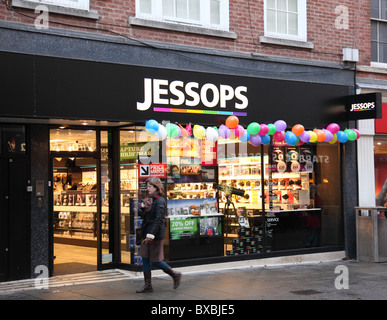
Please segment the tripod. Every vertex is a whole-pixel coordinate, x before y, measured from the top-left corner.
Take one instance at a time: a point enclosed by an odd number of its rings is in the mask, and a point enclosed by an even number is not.
[[[228,235],[231,228],[230,228],[229,224],[230,220],[230,216],[231,214],[229,213],[230,207],[231,204],[232,206],[234,215],[237,216],[236,213],[236,209],[234,203],[230,200],[230,196],[232,195],[226,195],[226,201],[224,209],[225,218],[228,219],[224,222],[226,222],[226,239],[228,239]],[[227,240],[226,242],[226,247],[227,245]]]

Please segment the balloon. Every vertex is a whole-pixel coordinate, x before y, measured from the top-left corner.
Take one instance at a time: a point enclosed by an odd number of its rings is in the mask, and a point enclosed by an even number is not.
[[[261,124],[260,126],[260,130],[258,134],[262,136],[266,135],[267,133],[268,135],[269,127],[265,124]]]
[[[324,141],[327,142],[331,142],[333,138],[333,136],[332,132],[326,129],[322,129],[324,132],[326,136]]]
[[[250,143],[255,146],[257,146],[261,144],[261,136],[257,134],[255,135],[250,135]]]
[[[166,127],[167,133],[168,136],[172,138],[173,138],[177,137],[179,133],[178,126],[172,123],[167,123],[165,127]]]
[[[297,137],[293,132],[289,131],[288,130],[285,134],[285,140],[287,144],[292,145],[296,144],[297,142]]]
[[[225,124],[227,127],[231,129],[237,127],[238,123],[239,125],[239,121],[238,117],[231,115],[233,116],[230,116],[226,119]]]
[[[360,137],[360,133],[358,129],[354,128],[352,128],[353,132],[354,130],[357,135],[357,138],[355,139],[359,139]]]
[[[275,125],[270,123],[270,124],[267,125],[269,129],[268,132],[269,135],[272,135],[276,133],[276,129]]]
[[[242,127],[244,126],[238,125],[234,128],[234,133],[235,137],[240,137],[244,135],[245,129]]]
[[[165,127],[161,124],[160,123],[157,133],[159,140],[163,140],[166,139],[167,135],[167,131]]]
[[[240,138],[239,136],[239,140],[242,142],[248,142],[250,139],[250,135],[248,131],[246,129],[244,133]]]
[[[247,130],[248,131],[250,135],[254,135],[258,134],[258,133],[260,130],[260,126],[257,122],[253,122],[248,125]]]
[[[355,131],[351,129],[345,129],[344,132],[348,135],[348,139],[349,141],[353,141],[357,139],[357,135]]]
[[[340,129],[339,125],[336,123],[331,123],[331,125],[330,123],[326,129],[330,131],[331,132],[333,133],[331,134],[336,134]]]
[[[261,140],[262,144],[266,145],[270,143],[270,138],[269,134],[264,134],[266,135],[261,136]]]
[[[148,120],[145,125],[146,130],[151,134],[153,134],[157,132],[159,128],[159,124],[156,120],[152,119],[150,120]]]
[[[226,139],[231,136],[231,131],[227,126],[223,125],[222,124],[219,128],[219,134],[222,138]]]
[[[173,138],[178,139],[182,136],[182,131],[180,127],[176,125],[178,132],[177,136]]]
[[[285,121],[281,120],[277,120],[274,124],[276,128],[277,133],[278,132],[283,131],[286,129],[287,125]]]
[[[337,135],[337,140],[342,143],[344,143],[348,141],[348,135],[343,131],[339,131],[335,134]]]
[[[196,139],[200,140],[204,138],[206,133],[206,132],[203,126],[199,125],[194,125],[193,130],[193,134]]]
[[[304,132],[303,133],[299,135],[299,139],[303,142],[309,142],[310,138],[311,138],[310,133],[310,132],[304,130]]]
[[[312,142],[313,143],[317,141],[317,135],[316,133],[312,131],[308,131],[310,134],[310,138],[309,142]]]
[[[328,143],[333,144],[337,142],[337,134],[333,134],[333,139]]]
[[[304,128],[301,124],[297,124],[293,126],[292,131],[292,132],[298,136],[302,134],[304,132]]]
[[[216,142],[218,139],[218,131],[212,127],[208,127],[206,130],[206,131],[205,135],[207,139],[211,142]]]
[[[274,138],[277,142],[281,142],[285,139],[285,135],[284,131],[279,131],[281,132],[276,131],[278,132],[275,132],[273,136],[274,136]]]
[[[325,132],[320,129],[314,129],[313,131],[316,133],[317,137],[317,142],[323,142],[325,140],[326,136]]]
[[[189,135],[189,132],[179,124],[179,126],[181,130],[181,136],[186,137],[190,136]]]

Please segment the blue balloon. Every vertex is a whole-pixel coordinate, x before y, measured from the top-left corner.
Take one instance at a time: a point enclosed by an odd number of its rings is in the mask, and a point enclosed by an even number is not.
[[[289,131],[288,130],[285,134],[285,140],[287,144],[291,145],[295,145],[297,142],[297,137],[293,132]]]
[[[348,141],[348,137],[347,133],[344,133],[346,132],[339,130],[341,131],[339,131],[336,133],[337,139],[340,143],[344,143]]]
[[[150,119],[152,120],[148,120],[145,125],[146,130],[151,134],[153,134],[157,132],[159,128],[159,124],[156,120]]]
[[[243,135],[244,136],[239,137],[240,141],[243,142],[248,142],[250,138],[250,135],[248,131],[246,129]]]
[[[270,143],[270,138],[269,134],[268,134],[261,136],[261,138],[262,144],[266,145]]]

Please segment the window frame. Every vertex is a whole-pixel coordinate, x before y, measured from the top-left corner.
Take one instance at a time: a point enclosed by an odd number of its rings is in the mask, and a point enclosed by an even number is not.
[[[385,61],[381,61],[380,56],[380,45],[383,44],[387,44],[387,39],[384,43],[380,38],[380,29],[381,25],[387,26],[387,15],[384,19],[382,16],[382,4],[380,0],[377,0],[378,4],[377,15],[377,17],[373,16],[372,13],[372,9],[370,14],[371,26],[371,40],[370,38],[371,45],[371,66],[373,67],[386,68],[387,66],[387,60]],[[375,24],[376,28],[376,39],[372,39],[372,25]],[[373,45],[372,45],[374,42],[376,45],[376,52],[372,51]],[[372,60],[373,58],[373,54],[376,54],[376,61]],[[371,2],[371,7],[372,5],[372,0]]]
[[[229,0],[218,0],[220,3],[220,8],[219,17],[220,21],[219,25],[217,24],[211,24],[210,5],[210,1],[206,0],[200,0],[200,20],[197,21],[195,20],[184,19],[176,17],[167,17],[163,16],[162,9],[162,0],[151,0],[151,14],[141,12],[140,7],[140,0],[135,0],[136,8],[135,13],[137,18],[175,24],[182,24],[202,28],[225,31],[229,31]]]
[[[77,0],[77,5],[74,5],[74,2],[69,0],[23,0],[30,3],[35,3],[41,5],[45,5],[54,6],[72,9],[89,11],[90,9],[90,1],[88,0]]]
[[[306,42],[307,40],[307,4],[306,0],[297,0],[298,12],[298,35],[294,35],[268,31],[268,24],[267,11],[268,13],[267,2],[269,0],[264,0],[264,31],[265,37],[275,38],[280,39],[290,40]],[[276,28],[278,25],[276,20],[276,22]],[[286,11],[287,13],[290,11]]]

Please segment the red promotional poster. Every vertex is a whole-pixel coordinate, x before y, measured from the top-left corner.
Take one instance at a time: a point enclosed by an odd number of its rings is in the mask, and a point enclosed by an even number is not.
[[[156,164],[140,164],[138,167],[138,171],[139,169],[138,175],[140,179],[145,179],[153,177],[164,178],[166,178],[167,168],[166,164],[160,163]]]
[[[217,164],[217,143],[215,142],[211,142],[205,139],[204,139],[200,142],[202,142],[201,148],[201,152],[202,166],[216,166]]]

